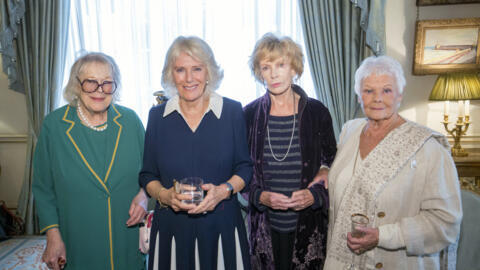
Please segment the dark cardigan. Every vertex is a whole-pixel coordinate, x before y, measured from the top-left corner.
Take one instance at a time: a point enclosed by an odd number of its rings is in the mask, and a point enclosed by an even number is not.
[[[248,139],[250,155],[254,163],[253,177],[248,187],[244,189],[243,195],[248,198],[250,205],[249,211],[250,249],[251,260],[253,269],[274,269],[273,255],[269,221],[267,215],[267,211],[261,211],[253,206],[255,190],[265,190],[265,185],[263,171],[263,156],[265,135],[271,102],[268,92],[266,94],[249,104],[244,108],[247,125]],[[322,165],[330,167],[336,153],[336,143],[333,131],[331,117],[327,108],[319,101],[308,97],[298,85],[292,85],[293,90],[300,95],[298,111],[300,141],[302,164],[302,170],[301,189],[305,189],[315,176]],[[328,219],[328,191],[321,185],[314,185],[312,189],[315,199],[320,202],[320,208],[315,209],[309,207],[299,212],[292,260],[294,269],[322,269],[325,260]]]

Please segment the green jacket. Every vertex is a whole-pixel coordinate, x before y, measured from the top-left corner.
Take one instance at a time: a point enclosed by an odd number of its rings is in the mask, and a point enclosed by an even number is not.
[[[42,234],[51,228],[58,227],[66,247],[67,261],[66,269],[143,269],[143,257],[138,248],[138,226],[128,228],[125,223],[129,217],[128,211],[132,200],[139,190],[138,175],[142,163],[144,142],[144,128],[136,114],[130,109],[117,105],[112,105],[108,110],[107,130],[101,132],[95,131],[81,124],[76,112],[76,108],[67,105],[56,110],[48,115],[44,121],[34,156],[33,191]]]

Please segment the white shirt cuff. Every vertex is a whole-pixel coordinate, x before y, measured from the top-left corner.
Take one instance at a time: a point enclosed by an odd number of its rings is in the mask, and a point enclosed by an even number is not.
[[[325,165],[321,165],[320,169],[319,170],[325,169],[330,170],[330,167]]]

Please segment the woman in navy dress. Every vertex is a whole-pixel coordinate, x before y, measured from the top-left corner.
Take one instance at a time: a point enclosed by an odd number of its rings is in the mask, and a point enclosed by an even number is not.
[[[245,121],[240,103],[220,96],[214,92],[218,88],[223,77],[223,72],[216,62],[212,51],[206,42],[196,37],[186,37],[180,36],[173,43],[168,50],[162,74],[162,85],[171,97],[169,101],[150,110],[145,141],[144,163],[139,179],[140,183],[147,191],[149,195],[157,199],[151,233],[149,264],[149,269],[250,269],[246,232],[237,197],[232,195],[241,190],[250,180],[252,173],[252,164],[248,153]],[[203,201],[199,205],[183,203],[191,196],[178,194],[175,190],[174,181],[191,176],[203,178],[205,184],[202,187],[206,193]]]

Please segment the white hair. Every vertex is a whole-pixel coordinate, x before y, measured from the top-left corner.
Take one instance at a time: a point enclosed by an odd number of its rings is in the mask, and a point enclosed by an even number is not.
[[[378,75],[389,75],[396,79],[395,80],[398,90],[399,94],[402,94],[405,86],[406,85],[406,81],[402,67],[398,61],[390,56],[383,55],[381,56],[372,56],[367,58],[363,60],[361,64],[355,73],[355,82],[354,89],[358,97],[362,96],[361,95],[361,88],[363,79],[373,74]]]
[[[83,55],[79,57],[71,67],[70,76],[66,86],[65,86],[63,95],[65,100],[72,106],[77,107],[77,99],[80,94],[81,90],[81,86],[77,78],[83,71],[84,66],[89,63],[101,63],[106,65],[110,67],[111,73],[112,78],[116,85],[117,89],[112,95],[112,104],[118,101],[120,97],[121,77],[119,68],[114,59],[110,56],[100,52],[91,52]]]

